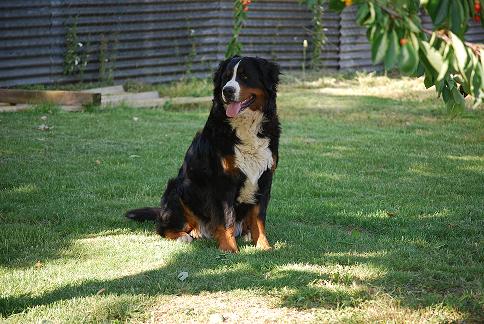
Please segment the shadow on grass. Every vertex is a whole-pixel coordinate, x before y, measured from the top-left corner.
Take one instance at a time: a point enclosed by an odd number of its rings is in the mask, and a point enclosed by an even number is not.
[[[300,223],[287,223],[280,226],[270,225],[269,233],[277,243],[274,250],[266,252],[256,250],[246,243],[241,242],[241,253],[235,255],[218,253],[213,241],[204,240],[193,242],[188,251],[175,253],[165,265],[160,268],[110,280],[88,280],[76,285],[67,285],[38,296],[25,295],[0,299],[0,314],[6,316],[24,311],[29,308],[77,298],[96,296],[101,289],[106,294],[120,295],[125,294],[150,296],[169,295],[196,295],[202,292],[225,292],[240,289],[262,291],[269,295],[277,289],[281,307],[304,309],[316,308],[337,309],[356,307],[362,302],[373,299],[375,291],[387,293],[402,305],[417,309],[441,304],[460,310],[468,320],[479,320],[481,306],[476,297],[467,295],[465,280],[474,281],[480,270],[467,274],[467,279],[462,279],[460,272],[465,270],[465,266],[453,268],[439,260],[435,262],[427,260],[435,255],[433,246],[424,246],[380,233],[369,231],[348,230],[348,227],[328,224],[308,225]],[[189,271],[189,278],[182,282],[175,279],[178,273],[183,270]],[[426,219],[410,226],[425,226],[436,219]],[[369,274],[358,274],[358,269],[350,269],[360,266],[371,270]],[[391,224],[378,224],[385,231]],[[138,224],[135,228],[143,230],[147,227]],[[294,231],[304,233],[300,236],[293,236]]]

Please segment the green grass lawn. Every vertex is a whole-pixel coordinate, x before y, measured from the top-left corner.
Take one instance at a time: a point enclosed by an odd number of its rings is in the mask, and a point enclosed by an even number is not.
[[[441,109],[439,100],[410,96],[415,92],[402,90],[402,97],[390,95],[398,88],[397,81],[386,81],[387,90],[376,91],[378,85],[338,85],[330,91],[315,84],[298,88],[286,84],[280,90],[279,107],[283,131],[280,149],[280,163],[274,180],[267,229],[274,250],[264,253],[241,241],[241,253],[234,255],[220,254],[214,241],[202,240],[188,245],[162,239],[153,232],[153,225],[130,222],[121,217],[126,209],[157,204],[168,178],[175,175],[196,130],[202,127],[207,116],[207,110],[144,110],[116,108],[79,113],[65,113],[49,107],[42,107],[30,112],[0,114],[0,321],[27,323],[48,320],[56,322],[143,321],[177,322],[213,320],[267,322],[356,322],[379,321],[414,322],[483,321],[484,235],[484,111],[470,111],[453,119]],[[186,270],[190,275],[185,281],[178,281],[177,274]],[[37,126],[46,123],[52,128],[48,131],[37,130]],[[376,92],[370,96],[363,95],[364,89]]]

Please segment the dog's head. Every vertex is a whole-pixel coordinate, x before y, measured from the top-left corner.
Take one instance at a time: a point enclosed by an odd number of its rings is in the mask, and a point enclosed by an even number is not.
[[[243,57],[235,56],[222,62],[221,62],[214,76],[214,99],[224,107],[226,116],[232,118],[242,113],[247,109],[264,111],[269,106],[267,101],[275,100],[279,75],[280,74],[278,65],[261,58],[255,57]]]

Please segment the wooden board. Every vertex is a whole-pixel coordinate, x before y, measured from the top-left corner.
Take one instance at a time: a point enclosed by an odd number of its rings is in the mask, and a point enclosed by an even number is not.
[[[32,109],[34,106],[27,104],[17,104],[19,105],[7,106],[0,106],[0,113],[17,112],[26,111]],[[76,112],[83,111],[83,107],[81,106],[67,106],[63,105],[58,107],[60,108],[60,109],[67,112]]]
[[[92,93],[100,93],[102,96],[107,95],[121,94],[125,93],[124,89],[122,85],[118,85],[116,86],[112,86],[97,88],[90,89],[84,90],[81,92]]]
[[[64,105],[74,106],[92,104],[99,105],[101,102],[101,93],[88,93],[76,91],[52,91],[54,90],[45,91],[12,89],[0,89],[0,102],[19,104],[29,104],[50,103]]]

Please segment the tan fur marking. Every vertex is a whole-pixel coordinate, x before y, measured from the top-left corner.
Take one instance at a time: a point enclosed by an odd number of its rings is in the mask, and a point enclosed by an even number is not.
[[[273,163],[271,169],[272,173],[274,173],[277,167],[277,158],[273,153],[272,157],[273,159]]]
[[[237,253],[239,251],[235,238],[235,226],[232,226],[226,229],[224,225],[219,225],[214,231],[213,235],[214,237],[217,241],[219,245],[219,249],[222,251],[227,252]]]
[[[202,238],[202,235],[200,229],[198,218],[183,202],[180,198],[180,203],[182,207],[186,223],[184,230],[185,231],[190,234],[193,238]]]
[[[234,175],[239,172],[235,162],[235,156],[233,155],[227,155],[229,156],[222,157],[221,161],[222,167],[225,173],[232,175]]]
[[[266,99],[267,97],[265,93],[262,89],[256,88],[251,88],[243,86],[241,86],[240,93],[240,97],[244,100],[248,98],[252,95],[256,95],[256,99],[248,108],[254,111],[258,110],[262,111],[263,107],[266,103]]]
[[[180,203],[182,207],[184,214],[185,219],[192,229],[198,227],[198,218],[184,203],[180,198]]]
[[[249,212],[247,218],[247,222],[253,243],[260,249],[267,250],[272,249],[267,239],[265,229],[265,225],[263,221],[259,218],[260,209],[259,205],[255,205]]]

